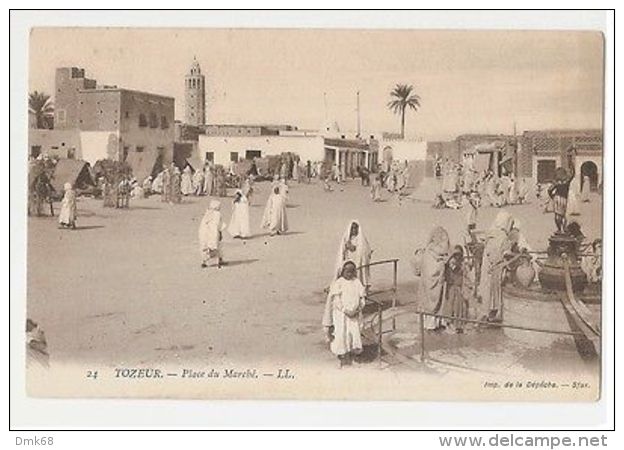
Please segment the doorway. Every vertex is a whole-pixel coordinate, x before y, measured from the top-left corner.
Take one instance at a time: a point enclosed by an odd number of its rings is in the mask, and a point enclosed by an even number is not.
[[[583,187],[586,175],[589,179],[590,185],[590,191],[596,191],[598,186],[598,169],[596,164],[592,161],[585,161],[581,166],[581,190]]]

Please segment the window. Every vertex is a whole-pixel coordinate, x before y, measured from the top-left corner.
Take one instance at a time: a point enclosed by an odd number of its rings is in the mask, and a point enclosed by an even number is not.
[[[144,151],[144,147],[142,146],[136,146],[136,152],[138,153],[142,153]],[[127,148],[126,146],[125,150]]]
[[[74,159],[75,157],[75,148],[71,148],[67,150],[67,158],[70,159]]]
[[[165,129],[169,128],[169,126],[168,121],[166,116],[161,116],[161,129]]]
[[[31,146],[31,150],[30,154],[31,158],[37,158],[41,153],[41,146],[37,145],[35,146]]]
[[[261,151],[259,150],[246,150],[245,157],[245,159],[249,160],[253,160],[255,158],[261,158]]]
[[[214,162],[214,152],[205,152],[205,160],[210,162]]]
[[[233,162],[238,162],[238,152],[230,152],[230,161]]]
[[[140,113],[142,114],[139,114],[139,127],[146,127],[147,125],[147,119],[145,115],[145,114]]]
[[[65,123],[66,119],[66,110],[62,109],[58,109],[60,110],[57,110],[57,118],[59,123]]]
[[[129,118],[129,113],[127,110],[125,113],[125,117],[126,119]]]
[[[149,124],[150,128],[158,128],[159,124],[158,118],[156,114],[154,113],[150,113],[149,120]]]

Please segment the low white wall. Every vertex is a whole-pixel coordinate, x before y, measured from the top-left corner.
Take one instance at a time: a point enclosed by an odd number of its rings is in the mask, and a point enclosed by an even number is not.
[[[207,152],[214,152],[214,164],[230,165],[230,152],[237,152],[239,159],[244,158],[247,150],[260,151],[262,157],[280,154],[286,152],[292,152],[298,155],[304,161],[319,161],[324,159],[324,142],[322,136],[211,136],[199,135],[198,157],[201,161],[205,161]]]

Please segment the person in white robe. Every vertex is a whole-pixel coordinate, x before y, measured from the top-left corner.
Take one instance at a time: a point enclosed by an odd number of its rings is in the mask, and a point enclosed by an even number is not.
[[[194,190],[192,179],[192,169],[188,164],[184,169],[181,175],[181,183],[180,187],[182,195],[187,196],[193,194]]]
[[[381,191],[382,187],[381,174],[377,173],[378,174],[373,174],[373,180],[371,184],[371,197],[375,203],[381,201]]]
[[[357,277],[355,263],[351,261],[346,261],[341,268],[340,276],[332,282],[327,298],[322,321],[331,352],[339,358],[340,366],[350,365],[355,358],[362,353],[363,347],[361,336],[362,318],[362,311],[365,305],[366,289]]]
[[[147,198],[151,195],[152,183],[152,176],[148,176],[143,182],[142,184],[144,197]]]
[[[508,187],[508,196],[507,203],[510,205],[514,205],[519,202],[518,201],[518,195],[517,184],[515,179],[512,175],[509,180]]]
[[[204,169],[204,185],[203,190],[204,194],[209,196],[213,195],[214,189],[213,185],[214,183],[214,175],[213,170],[210,164],[207,164]]]
[[[254,180],[254,176],[252,175],[248,175],[243,182],[241,190],[243,195],[247,198],[248,205],[252,205],[252,198],[254,191],[253,184]]]
[[[333,175],[333,179],[336,183],[340,183],[340,169],[338,165],[339,164],[334,164],[332,170]]]
[[[281,193],[279,186],[275,186],[267,201],[262,220],[261,227],[269,230],[271,236],[282,234],[288,230],[288,222],[287,218],[285,198]]]
[[[145,194],[142,186],[135,180],[134,180],[131,185],[130,190],[131,188],[130,197],[134,199],[145,198]]]
[[[249,207],[247,198],[241,190],[236,190],[235,197],[233,203],[232,214],[229,226],[228,227],[228,233],[234,238],[246,239],[251,235],[250,230]]]
[[[293,181],[299,183],[300,173],[300,161],[297,161],[293,163],[292,176]]]
[[[164,171],[161,171],[155,178],[152,183],[151,187],[151,191],[157,194],[162,194],[163,190],[163,185]]]
[[[517,192],[518,190],[518,202],[519,204],[523,204],[527,199],[528,193],[529,188],[525,178],[521,178],[518,181]]]
[[[196,170],[194,174],[193,175],[192,181],[193,187],[193,192],[195,196],[199,196],[203,195],[204,181],[204,172],[201,170]]]
[[[208,263],[213,259],[217,259],[217,267],[220,268],[223,264],[222,241],[222,233],[225,227],[222,220],[222,215],[220,210],[221,204],[218,200],[211,200],[209,206],[204,215],[200,223],[198,235],[199,239],[201,259],[201,268],[208,267]]]
[[[570,216],[576,216],[580,215],[580,207],[579,196],[576,182],[571,182],[569,187],[567,203],[566,208],[566,217],[569,219]]]
[[[358,220],[352,219],[348,224],[342,236],[340,241],[335,263],[332,281],[339,277],[342,271],[343,266],[346,261],[353,261],[356,265],[358,277],[364,286],[370,285],[370,267],[366,266],[370,264],[371,256],[373,251]]]
[[[284,199],[284,204],[286,205],[288,200],[289,188],[287,183],[285,179],[281,179],[278,185],[280,192],[280,196],[281,194]]]
[[[586,203],[590,201],[590,199],[591,185],[589,176],[584,176],[581,191],[581,201]]]
[[[76,227],[77,214],[76,195],[71,183],[64,183],[64,196],[62,200],[60,213],[59,216],[59,223],[61,227],[75,229]]]

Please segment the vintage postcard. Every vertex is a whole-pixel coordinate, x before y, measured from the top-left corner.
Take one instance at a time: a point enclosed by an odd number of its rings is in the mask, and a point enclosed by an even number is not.
[[[26,358],[27,393],[34,397],[114,397],[118,398],[517,401],[596,401],[601,396],[604,38],[599,31],[519,31],[351,29],[278,29],[33,27],[29,39],[28,142],[22,157],[28,172]]]

